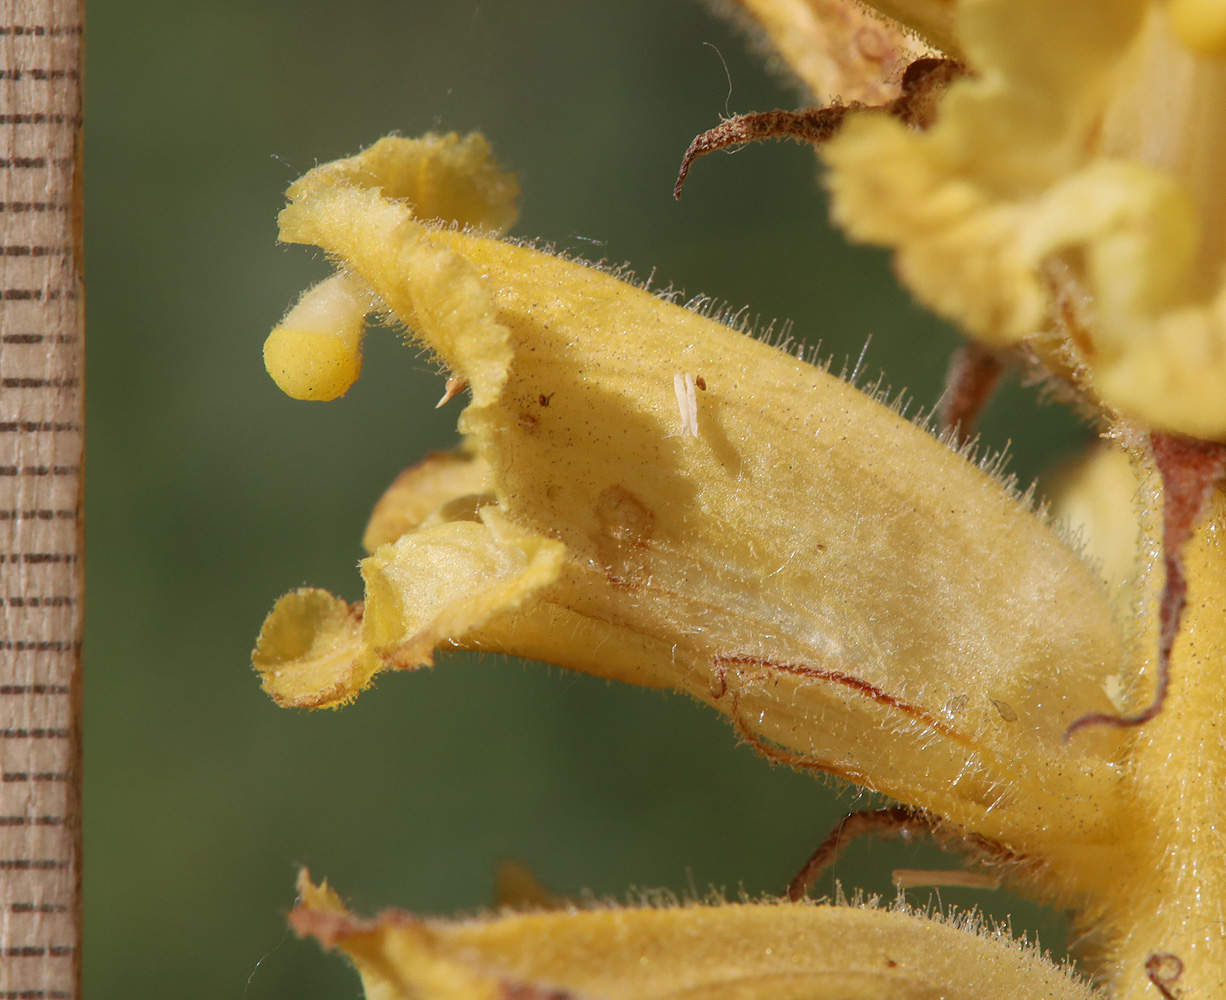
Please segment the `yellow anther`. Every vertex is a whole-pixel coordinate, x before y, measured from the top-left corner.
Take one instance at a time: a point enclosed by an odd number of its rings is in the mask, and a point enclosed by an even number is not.
[[[371,294],[362,284],[346,275],[338,274],[324,280],[307,291],[265,340],[264,359],[267,371],[285,393],[295,399],[327,401],[343,395],[359,376],[361,369],[361,351],[366,315],[371,310]]]

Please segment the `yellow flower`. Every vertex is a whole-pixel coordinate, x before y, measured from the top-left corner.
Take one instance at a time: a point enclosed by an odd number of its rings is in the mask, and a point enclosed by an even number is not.
[[[1000,931],[991,932],[971,919],[948,922],[895,910],[803,905],[712,905],[660,908],[602,908],[583,911],[496,915],[464,921],[425,921],[393,911],[371,921],[351,917],[328,885],[314,886],[305,872],[299,878],[300,903],[290,916],[293,927],[347,953],[360,973],[368,997],[380,1000],[580,1000],[809,1000],[815,998],[922,1000],[939,997],[1093,1000],[1091,990]]]
[[[1161,429],[1217,440],[1226,438],[1226,191],[1221,181],[1226,132],[1226,6],[1218,0],[1025,0],[890,0],[873,4],[964,64],[968,75],[951,86],[933,126],[917,132],[884,115],[857,115],[825,150],[835,219],[853,237],[895,248],[899,276],[924,303],[991,345],[1028,345],[1102,407]],[[750,0],[786,55],[796,33],[780,11],[801,12],[817,3]]]
[[[389,310],[471,388],[472,401],[461,416],[464,452],[432,456],[404,474],[377,508],[367,535],[364,613],[310,589],[286,596],[269,618],[256,658],[270,693],[285,704],[315,707],[351,699],[380,670],[430,665],[437,647],[502,651],[639,684],[682,690],[729,714],[746,733],[1028,854],[1080,853],[1107,834],[1120,736],[1101,730],[1064,748],[1061,735],[1081,714],[1111,709],[1103,684],[1120,671],[1124,655],[1106,592],[1090,569],[1009,490],[912,422],[827,372],[586,265],[456,229],[425,225],[398,192],[400,171],[416,171],[423,148],[448,161],[458,142],[451,137],[420,142],[387,138],[354,160],[317,169],[296,184],[281,219],[283,240],[316,243],[346,269],[309,292],[270,338],[280,351],[282,381],[299,343],[311,369],[317,332],[296,326],[318,297],[333,303],[341,280],[362,304]]]
[[[295,398],[334,399],[359,376],[364,323],[371,313],[405,326],[448,370],[445,400],[468,388],[459,451],[429,456],[402,474],[377,505],[365,535],[364,603],[305,588],[282,597],[266,620],[253,658],[266,690],[282,705],[315,708],[347,703],[381,671],[429,666],[440,649],[502,651],[636,684],[681,690],[727,715],[743,738],[772,758],[840,776],[902,802],[904,818],[963,844],[1025,890],[1076,912],[1102,980],[1117,998],[1226,992],[1226,844],[1226,746],[1217,709],[1226,641],[1226,503],[1212,488],[1222,472],[1222,448],[1168,433],[1226,437],[1226,337],[1216,153],[1221,5],[1210,1],[896,0],[877,4],[884,21],[845,0],[744,0],[818,96],[887,105],[908,62],[942,53],[967,66],[924,131],[861,108],[826,148],[836,215],[853,235],[895,247],[901,275],[921,298],[990,344],[1022,347],[1085,398],[1120,445],[1071,471],[1058,508],[1088,532],[1082,554],[987,470],[881,400],[716,318],[680,307],[600,269],[496,238],[514,220],[515,181],[498,170],[480,136],[382,140],[358,156],[316,168],[290,188],[281,239],[322,247],[339,271],[305,293],[264,345],[268,371]],[[684,997],[688,1000],[896,996],[1088,996],[1080,982],[981,928],[943,924],[901,911],[785,903],[581,910],[426,923],[399,913],[358,921],[329,889],[303,881],[294,926],[350,954],[372,998]]]

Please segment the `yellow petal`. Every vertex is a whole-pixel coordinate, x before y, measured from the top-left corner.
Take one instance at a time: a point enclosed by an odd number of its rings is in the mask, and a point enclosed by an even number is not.
[[[458,452],[435,452],[402,472],[381,497],[373,510],[362,540],[363,547],[370,553],[385,542],[393,542],[405,533],[418,527],[438,508],[457,498],[485,493],[489,471],[484,462],[471,455]]]
[[[470,448],[489,468],[483,496],[457,492],[425,524],[377,550],[363,565],[368,590],[364,641],[389,667],[422,665],[439,645],[503,650],[631,682],[680,689],[722,710],[767,753],[854,779],[1030,854],[1076,859],[1110,831],[1120,733],[1099,728],[1065,747],[1060,737],[1075,717],[1111,707],[1103,683],[1120,671],[1124,653],[1107,598],[1091,570],[998,482],[889,408],[812,365],[596,270],[498,241],[422,226],[404,207],[373,189],[315,183],[281,215],[287,239],[316,242],[364,281],[473,391],[461,421]]]
[[[422,218],[499,234],[507,229],[517,218],[518,185],[513,175],[502,172],[492,158],[487,141],[477,132],[462,138],[453,133],[442,136],[429,134],[418,140],[387,136],[355,157],[339,160],[311,172],[290,189],[295,198],[309,199],[313,189],[339,183],[376,188]],[[295,399],[327,401],[342,396],[360,375],[362,342],[367,314],[380,308],[369,289],[351,276],[338,274],[311,288],[270,334],[264,346],[265,366],[280,388]]]
[[[380,546],[361,566],[366,585],[365,605],[351,605],[318,589],[299,589],[281,598],[266,617],[252,660],[266,691],[280,704],[291,707],[337,707],[354,698],[381,669],[409,669],[432,664],[434,648],[443,645],[455,647],[473,643],[475,629],[494,634],[527,597],[557,578],[562,558],[561,544],[523,532],[492,509],[475,512],[472,519],[439,523]]]
[[[380,547],[361,564],[366,587],[365,640],[387,665],[403,668],[430,665],[434,649],[442,644],[460,645],[491,618],[515,610],[526,598],[558,577],[565,548],[561,543],[523,531],[490,506],[477,512],[478,520],[448,522],[405,535]]]
[[[914,32],[939,51],[952,58],[960,58],[960,46],[956,26],[957,0],[871,0],[867,6],[894,20]]]
[[[895,248],[900,275],[926,304],[990,343],[1014,343],[1055,327],[1075,359],[1078,385],[1099,403],[1152,426],[1210,438],[1226,436],[1226,201],[1219,175],[1226,138],[1225,67],[1178,44],[1163,10],[1140,0],[1031,0],[979,0],[958,6],[956,29],[972,75],[949,88],[934,125],[920,134],[880,115],[855,120],[827,148],[835,217],[854,238]],[[1081,322],[1071,325],[1059,297],[1086,303]]]
[[[1171,658],[1171,689],[1161,714],[1139,732],[1131,767],[1138,821],[1121,827],[1121,846],[1127,862],[1126,876],[1102,880],[1106,940],[1114,940],[1115,994],[1147,998],[1153,992],[1140,973],[1149,955],[1159,951],[1177,956],[1185,968],[1177,987],[1182,996],[1221,994],[1226,988],[1226,938],[1218,921],[1206,927],[1204,920],[1226,895],[1226,853],[1221,820],[1226,811],[1226,739],[1223,735],[1220,697],[1226,641],[1226,499],[1220,491],[1209,502],[1206,518],[1182,552],[1188,583],[1188,602]],[[1143,708],[1148,701],[1150,684],[1144,684],[1137,700]],[[1162,900],[1160,906],[1146,905],[1141,896]],[[1155,594],[1162,581],[1157,572]]]
[[[1209,56],[1221,56],[1226,54],[1226,4],[1221,0],[1169,0],[1169,14],[1176,34],[1183,43],[1196,52]]]
[[[340,947],[356,966],[370,1000],[503,1000],[513,997],[620,1000],[810,1000],[819,996],[850,1000],[1092,1000],[1092,990],[1035,952],[1000,933],[895,911],[794,904],[731,904],[657,908],[612,908],[478,918],[462,921],[423,920],[393,910],[371,921],[336,912],[333,894],[320,895],[305,874],[300,878],[301,903],[289,916],[298,933],[314,935],[327,948]]]
[[[348,184],[344,173],[334,176],[327,165],[314,170],[290,189],[300,194],[278,217],[284,243],[318,243],[325,232],[340,237],[340,241],[355,254],[361,254],[360,243],[371,238],[377,242],[364,255],[367,265],[377,263],[380,281],[372,285],[384,306],[402,321],[434,330],[430,345],[450,370],[460,373],[473,387],[473,405],[483,405],[499,394],[511,356],[505,327],[496,319],[496,307],[481,275],[471,264],[437,240],[443,233],[416,223],[410,206],[384,196],[379,190]]]
[[[253,665],[260,674],[264,690],[280,704],[287,707],[332,707],[349,700],[367,685],[380,663],[367,649],[361,633],[362,610],[319,589],[301,588],[281,597],[265,620],[253,656]]]
[[[1051,513],[1056,520],[1067,524],[1071,532],[1080,538],[1084,552],[1091,562],[1101,567],[1103,577],[1111,589],[1121,588],[1121,595],[1116,601],[1124,608],[1131,608],[1134,586],[1142,570],[1142,536],[1135,500],[1142,485],[1128,455],[1115,444],[1103,443],[1060,470],[1054,483]]]
[[[1023,225],[1051,188],[1081,165],[1086,136],[1095,124],[1092,96],[1102,88],[1140,23],[1140,0],[1109,4],[1081,2],[1075,19],[1064,0],[1046,0],[1020,5],[1001,0],[985,0],[965,10],[959,22],[972,70],[983,76],[954,83],[943,101],[937,123],[918,134],[881,115],[856,120],[828,149],[836,217],[857,238],[895,245],[906,281],[931,305],[989,339],[1013,340],[1034,332],[1043,316],[1037,263],[1052,249],[1041,245],[1040,234],[1023,235]],[[1056,16],[1063,26],[1058,53],[1049,28]],[[1069,226],[1077,221],[1054,209],[1048,217]]]
[[[386,136],[356,156],[331,162],[308,173],[288,190],[291,198],[309,198],[312,189],[341,183],[378,189],[387,197],[400,201],[420,219],[473,228],[492,234],[506,232],[519,216],[516,204],[520,191],[515,175],[502,171],[493,157],[486,138],[475,132],[461,138],[455,132],[442,135],[431,133],[416,139]]]

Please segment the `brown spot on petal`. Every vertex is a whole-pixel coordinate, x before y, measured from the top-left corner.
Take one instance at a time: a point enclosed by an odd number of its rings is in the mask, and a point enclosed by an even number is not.
[[[889,46],[889,40],[881,31],[869,26],[863,26],[854,34],[854,44],[856,49],[863,58],[871,62],[882,63],[890,53]]]
[[[599,529],[597,544],[599,555],[611,583],[632,586],[642,583],[647,574],[647,545],[654,531],[654,514],[636,497],[622,486],[611,486],[599,495],[594,510]]]
[[[529,984],[504,981],[500,987],[501,1000],[574,1000],[575,994],[567,990],[562,990],[540,987]]]
[[[1171,988],[1184,972],[1184,963],[1178,956],[1168,953],[1156,953],[1149,956],[1145,966],[1147,977],[1151,983],[1159,992],[1165,1000],[1176,1000],[1176,996]]]
[[[526,430],[530,432],[534,431],[538,423],[538,419],[530,413],[524,412],[520,412],[519,417],[520,425]]]

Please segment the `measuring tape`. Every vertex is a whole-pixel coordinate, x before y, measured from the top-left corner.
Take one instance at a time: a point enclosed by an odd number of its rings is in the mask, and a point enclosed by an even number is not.
[[[0,616],[0,1000],[76,1000],[80,982],[81,769],[80,764],[80,656],[82,616],[83,306],[80,263],[80,137],[83,0],[0,0]]]

